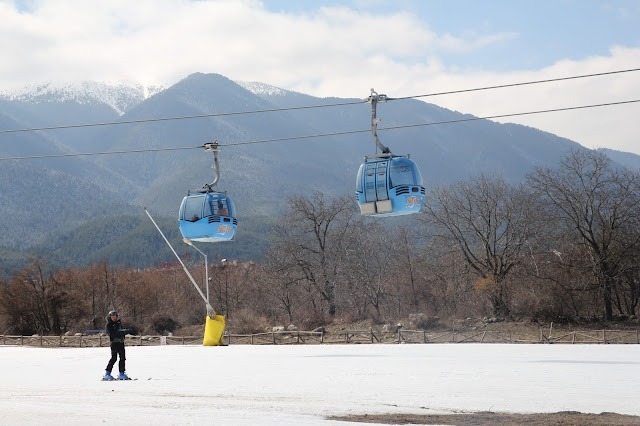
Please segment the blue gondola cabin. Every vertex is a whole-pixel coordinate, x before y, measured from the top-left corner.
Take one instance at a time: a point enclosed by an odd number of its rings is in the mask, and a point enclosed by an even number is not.
[[[425,195],[425,190],[420,172],[416,164],[407,157],[403,156],[375,155],[376,156],[365,157],[365,162],[361,165],[357,175],[356,190],[357,199],[363,216],[375,216],[379,217],[404,215],[418,213],[422,206]]]
[[[183,238],[193,241],[200,242],[209,242],[228,241],[233,240],[237,226],[237,220],[235,216],[235,208],[231,199],[224,194],[213,192],[204,192],[189,194],[182,201],[179,212],[179,225]]]

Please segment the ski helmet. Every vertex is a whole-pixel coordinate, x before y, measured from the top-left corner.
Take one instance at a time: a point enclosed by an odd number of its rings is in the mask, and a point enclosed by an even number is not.
[[[110,311],[108,315],[110,316],[108,317],[114,316],[118,316],[117,312],[115,310],[111,310],[113,311]]]

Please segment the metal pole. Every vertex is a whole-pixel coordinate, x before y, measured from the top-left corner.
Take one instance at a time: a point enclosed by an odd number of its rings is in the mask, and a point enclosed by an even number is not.
[[[207,255],[204,255],[205,259],[205,272],[206,286],[206,290],[207,304],[211,305],[210,304],[210,300],[209,285],[208,266]]]
[[[209,280],[208,275],[208,256],[195,246],[189,239],[183,238],[183,241],[195,249],[201,254],[204,256],[205,262],[205,270],[206,292],[206,302],[209,307],[210,305]],[[208,312],[209,317],[213,317],[212,312]]]
[[[184,264],[181,258],[177,254],[174,249],[160,229],[149,213],[145,207],[144,209],[146,213],[159,232],[174,254],[182,266],[185,272],[190,279],[194,286],[205,302],[207,306],[208,313],[213,311],[213,309],[209,302]]]
[[[225,315],[230,316],[229,308],[228,303],[228,277],[227,264],[227,260],[226,258],[221,260],[222,266],[225,276]]]

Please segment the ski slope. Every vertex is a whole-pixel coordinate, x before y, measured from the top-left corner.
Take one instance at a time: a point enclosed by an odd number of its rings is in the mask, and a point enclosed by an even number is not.
[[[174,346],[127,347],[127,373],[137,381],[104,382],[100,380],[110,355],[109,348],[44,348],[0,346],[0,424],[154,424],[201,424],[205,422],[222,425],[351,425],[355,424],[328,420],[326,416],[355,414],[402,413],[428,414],[482,411],[531,413],[536,412],[580,411],[586,413],[613,412],[640,416],[640,387],[637,383],[640,376],[640,345],[545,345],[445,344],[396,345],[374,344],[370,345],[230,346],[226,347]]]

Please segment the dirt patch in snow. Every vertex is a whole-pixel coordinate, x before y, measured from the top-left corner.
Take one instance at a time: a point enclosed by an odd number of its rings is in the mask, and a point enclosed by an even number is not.
[[[329,417],[330,420],[398,425],[411,424],[454,425],[466,426],[477,425],[519,425],[542,426],[552,425],[563,426],[596,426],[640,425],[640,417],[610,413],[591,414],[570,411],[566,412],[527,414],[499,413],[490,412],[468,413],[445,415],[392,414],[372,415],[355,415],[340,417]]]

